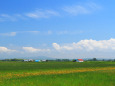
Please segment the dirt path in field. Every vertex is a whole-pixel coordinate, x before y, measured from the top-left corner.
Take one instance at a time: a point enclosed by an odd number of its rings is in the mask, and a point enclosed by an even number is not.
[[[5,79],[9,79],[19,77],[24,77],[31,76],[42,75],[46,75],[59,74],[67,74],[71,73],[84,72],[96,71],[105,70],[114,70],[115,68],[115,67],[105,67],[103,68],[88,68],[74,69],[60,70],[54,70],[50,71],[52,70],[48,71],[34,72],[30,73],[32,72],[28,73],[26,72],[18,74],[11,73],[7,73],[3,75],[0,75],[0,79],[3,79],[1,80]]]

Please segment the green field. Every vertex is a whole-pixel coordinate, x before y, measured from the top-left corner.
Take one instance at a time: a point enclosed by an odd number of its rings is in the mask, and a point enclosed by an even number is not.
[[[85,62],[81,63],[71,62],[43,62],[39,63],[31,62],[0,62],[0,86],[115,86],[115,62]]]

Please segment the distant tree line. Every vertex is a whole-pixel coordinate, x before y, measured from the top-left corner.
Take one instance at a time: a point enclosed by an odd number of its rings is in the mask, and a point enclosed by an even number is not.
[[[101,59],[94,58],[86,60],[87,61],[114,61],[115,63],[115,59]]]
[[[76,62],[76,60],[74,59],[56,59],[52,60],[46,60],[46,62],[70,62],[68,61]],[[83,61],[114,61],[115,63],[115,59],[100,59],[102,60],[95,58],[91,58],[93,59],[86,59]],[[20,59],[14,58],[12,59],[6,59],[0,60],[1,61],[24,61],[24,59]],[[33,61],[34,61],[34,60],[33,59]]]
[[[0,61],[24,61],[24,59],[19,59],[15,58],[13,59],[4,59]]]

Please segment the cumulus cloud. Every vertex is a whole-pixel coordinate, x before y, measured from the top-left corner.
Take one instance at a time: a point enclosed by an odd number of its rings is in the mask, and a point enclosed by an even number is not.
[[[27,52],[49,52],[51,50],[49,49],[41,49],[30,47],[23,47],[21,48]]]
[[[60,45],[56,43],[51,44],[53,45],[53,47],[57,50],[59,50],[63,47],[60,47]]]
[[[52,44],[55,49],[58,50],[64,50],[62,49],[68,50],[72,50],[73,48],[69,46],[60,46],[59,44],[55,43]]]
[[[98,41],[90,39],[91,40],[82,40],[76,43],[68,44],[69,45],[64,45],[60,46],[59,44],[55,43],[52,44],[55,49],[58,50],[84,50],[88,51],[99,50],[115,50],[115,39],[112,39],[112,38],[108,40],[102,40]]]
[[[0,53],[3,52],[13,52],[17,50],[12,50],[5,47],[0,47]]]

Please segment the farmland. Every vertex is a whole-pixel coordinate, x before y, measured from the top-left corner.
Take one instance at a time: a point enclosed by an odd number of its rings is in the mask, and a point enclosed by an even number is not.
[[[115,86],[115,62],[85,62],[81,63],[71,62],[43,62],[39,63],[33,62],[0,62],[0,86]]]

